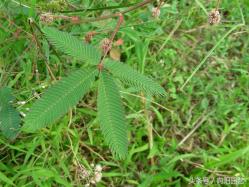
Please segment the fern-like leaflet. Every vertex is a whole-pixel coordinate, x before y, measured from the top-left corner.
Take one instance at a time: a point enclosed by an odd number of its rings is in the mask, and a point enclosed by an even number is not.
[[[111,75],[110,75],[104,71],[100,75],[100,79],[98,93],[98,97],[97,101],[98,105],[98,118],[100,122],[100,126],[106,141],[114,154],[118,157],[123,158],[127,155],[128,144],[127,131],[127,125],[125,119],[124,110],[122,106],[122,102],[119,93],[119,91]]]
[[[162,95],[160,96],[166,95],[166,93],[164,89],[157,83],[151,79],[136,71],[127,65],[120,62],[113,61],[109,60],[108,59],[105,63],[105,66],[112,74],[120,79],[125,83],[135,87],[139,90],[141,90],[149,94],[154,95]]]
[[[101,57],[100,53],[97,49],[90,45],[85,43],[82,41],[66,32],[60,31],[55,28],[49,27],[42,28],[45,35],[51,44],[52,44],[59,50],[81,61],[84,61],[91,64],[97,64],[99,61]]]
[[[97,69],[89,69],[85,70],[81,69],[66,77],[59,81],[54,85],[46,91],[46,92],[32,107],[30,111],[27,115],[25,119],[25,123],[23,127],[23,131],[33,132],[38,129],[44,127],[60,117],[68,111],[72,107],[76,105],[79,101],[86,93],[90,88],[93,81],[94,81],[97,74]]]
[[[0,128],[4,136],[9,139],[14,139],[19,131],[20,127],[20,117],[18,112],[11,104],[11,103],[13,100],[13,98],[11,94],[11,89],[9,88],[1,88],[0,91]]]

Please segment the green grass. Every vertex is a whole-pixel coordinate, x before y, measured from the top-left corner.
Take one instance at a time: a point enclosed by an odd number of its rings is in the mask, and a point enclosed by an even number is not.
[[[151,5],[126,14],[125,21],[116,37],[124,39],[124,44],[120,47],[122,61],[128,64],[138,71],[151,76],[164,87],[168,94],[166,97],[147,98],[146,102],[140,98],[145,95],[135,93],[133,87],[120,87],[129,126],[129,151],[127,159],[123,161],[118,161],[113,157],[103,139],[96,117],[97,113],[96,106],[97,92],[91,92],[68,114],[49,127],[33,133],[20,133],[15,141],[11,142],[0,136],[0,186],[84,186],[88,180],[82,178],[81,165],[93,173],[92,164],[101,164],[103,168],[103,178],[96,186],[186,186],[192,178],[201,177],[217,178],[222,176],[243,177],[246,181],[243,186],[249,186],[249,139],[249,36],[249,4],[247,0],[223,0],[220,6],[222,14],[222,23],[214,26],[207,25],[207,13],[215,7],[217,1],[181,1],[171,0],[161,10],[160,18],[153,18],[150,11]],[[36,28],[32,30],[27,21],[28,17],[32,17],[38,23],[34,8],[44,10],[49,8],[41,1],[27,0],[21,2],[32,8],[22,7],[10,3],[7,8],[0,3],[0,86],[7,86],[12,87],[16,100],[14,104],[20,112],[27,113],[30,107],[38,97],[53,82],[45,63],[45,58],[57,79],[69,74],[73,70],[78,68],[81,64],[67,56],[50,48],[45,39]],[[109,35],[117,21],[113,19],[79,25],[65,26],[64,30],[83,39],[86,33],[90,31],[95,31],[99,33],[93,38],[93,44],[98,46],[101,40]],[[83,8],[98,8],[109,6],[127,7],[127,1],[120,1],[116,3],[109,1],[84,1]],[[77,13],[83,17],[102,15],[103,10],[96,11],[85,11]],[[52,25],[56,27],[67,24],[62,21],[56,21]],[[40,49],[34,39],[33,31],[42,47]],[[181,141],[194,129],[187,141]],[[18,105],[17,101],[26,101],[26,105]],[[63,5],[63,10],[71,9],[67,5]],[[109,13],[119,10],[105,10]],[[133,4],[139,1],[128,1]],[[76,3],[80,1],[69,1]]]

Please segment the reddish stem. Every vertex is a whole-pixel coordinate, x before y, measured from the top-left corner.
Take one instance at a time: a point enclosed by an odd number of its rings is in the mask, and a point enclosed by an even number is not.
[[[124,20],[123,14],[121,13],[119,13],[118,16],[119,18],[116,26],[114,31],[113,32],[111,36],[110,41],[106,50],[105,51],[103,56],[102,57],[98,66],[98,69],[101,71],[103,69],[103,65],[104,59],[108,53],[111,49],[112,47],[113,41],[117,33],[120,28],[120,27]]]
[[[90,22],[100,21],[103,20],[108,19],[119,16],[121,14],[123,15],[131,11],[135,10],[148,4],[156,0],[144,0],[144,1],[137,4],[131,7],[126,9],[127,10],[121,11],[121,12],[108,15],[95,18],[92,18],[80,20],[77,22],[68,24],[67,26],[69,26],[73,24],[80,24]],[[66,27],[65,26],[61,27],[62,28]]]

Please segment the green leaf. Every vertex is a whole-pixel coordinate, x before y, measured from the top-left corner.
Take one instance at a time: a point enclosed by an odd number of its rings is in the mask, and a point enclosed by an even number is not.
[[[23,130],[29,132],[33,132],[38,129],[42,128],[51,123],[63,115],[72,107],[76,105],[79,101],[86,93],[88,91],[98,72],[96,69],[89,69],[85,70],[81,69],[73,73],[66,78],[64,78],[58,82],[46,91],[44,95],[34,104],[30,110],[30,113],[27,114],[23,128]]]
[[[163,96],[167,94],[166,93],[164,89],[157,83],[151,79],[136,71],[127,65],[120,62],[113,61],[109,60],[107,60],[104,65],[113,75],[119,78],[125,83],[126,83],[135,87],[139,90],[142,90],[147,93],[153,95],[159,95]]]
[[[100,122],[100,127],[107,143],[115,156],[122,159],[126,157],[128,150],[127,124],[126,124],[124,111],[119,91],[112,77],[104,71],[100,75],[99,87],[98,94],[98,118]]]
[[[8,178],[4,173],[0,172],[0,181],[4,182],[9,185],[14,186],[14,185],[13,181]]]
[[[208,168],[211,168],[220,167],[226,164],[229,164],[235,162],[235,160],[236,160],[243,157],[244,155],[248,155],[249,150],[249,146],[243,148],[232,152],[221,156],[216,159],[218,160],[212,161],[211,161],[208,163],[204,165]]]
[[[84,61],[92,64],[96,64],[100,61],[101,55],[99,50],[89,44],[84,43],[84,41],[82,41],[66,32],[60,31],[55,28],[47,27],[43,28],[43,30],[46,37],[49,41],[52,44],[59,50],[63,52],[68,55],[72,56],[81,61]]]
[[[20,126],[19,128],[20,122],[20,118],[19,114],[16,110],[11,104],[11,103],[13,100],[13,98],[11,94],[11,89],[9,88],[3,88],[1,89],[0,90],[0,129],[5,137],[12,140],[16,137],[18,132],[19,132]]]

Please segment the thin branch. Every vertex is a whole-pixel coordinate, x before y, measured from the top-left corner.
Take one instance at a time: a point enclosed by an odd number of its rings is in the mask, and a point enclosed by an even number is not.
[[[190,161],[185,159],[186,160],[182,161],[192,165],[197,168],[204,170],[208,172],[216,175],[217,176],[227,177],[228,176],[224,174],[230,174],[233,172],[229,171],[224,171],[214,170],[206,169],[204,165]]]
[[[156,0],[146,0],[142,2],[137,4],[138,5],[134,5],[134,6],[127,9],[128,10],[121,11],[122,14],[125,14],[129,12],[144,6],[147,4],[151,3],[152,2]]]
[[[31,9],[31,7],[29,7],[29,6],[24,4],[20,2],[14,1],[16,0],[12,0],[10,1],[18,5],[22,6],[26,8]]]
[[[60,54],[59,56],[56,50],[46,37],[45,38],[45,39],[48,43],[51,48],[60,61],[62,62],[62,60],[60,56]],[[43,32],[37,23],[33,20],[32,21],[31,19],[30,24],[32,27],[34,25],[43,36],[44,33]]]
[[[75,13],[89,11],[99,11],[115,9],[124,8],[125,6],[125,8],[133,6],[137,4],[138,3],[133,3],[131,4],[126,5],[122,6],[123,5],[116,6],[112,6],[97,8],[85,8],[72,10],[66,11],[68,10],[64,11],[59,11],[59,13],[70,13],[68,14],[73,13]]]
[[[103,64],[104,59],[108,53],[111,49],[112,47],[113,41],[117,33],[120,28],[121,24],[123,23],[124,19],[123,15],[120,13],[119,16],[119,18],[116,26],[115,29],[112,34],[110,40],[108,47],[104,52],[103,58],[102,56],[100,63],[98,64]]]
[[[166,39],[158,51],[159,54],[164,48],[167,43],[172,37],[181,24],[182,23],[182,19],[180,20],[178,20],[175,25],[175,26]]]
[[[117,17],[121,14],[123,15],[127,13],[142,7],[156,0],[146,0],[142,2],[135,5],[131,7],[126,10],[118,12],[119,13],[110,14],[108,15],[95,18],[84,19],[73,23],[68,24],[67,26],[73,25],[76,24],[80,24],[84,23],[93,22],[99,21],[112,18]]]
[[[97,18],[93,18],[82,20],[81,19],[80,23],[92,22],[99,21],[103,20],[108,19],[119,16],[121,14],[123,15],[127,13],[137,9],[146,5],[147,4],[151,3],[151,2],[155,0],[146,0],[142,2],[135,5],[131,7],[126,10],[122,11],[121,12],[108,15],[99,17]]]
[[[144,97],[139,95],[133,94],[128,92],[120,91],[121,93],[135,97],[143,99],[152,103],[165,110],[171,113],[171,114],[176,113],[174,111],[168,108],[167,108],[164,106],[158,103]]]
[[[39,48],[43,58],[44,58],[44,61],[50,75],[52,79],[56,81],[56,78],[53,73],[49,65],[47,57],[43,54],[42,49],[42,47],[35,33],[35,31],[31,23],[31,29],[33,33],[34,39],[35,40],[38,47]],[[37,29],[41,32],[40,28],[38,27],[40,29]],[[35,26],[37,26],[36,23]]]
[[[80,145],[86,148],[91,152],[99,157],[102,161],[106,161],[105,158],[95,151],[90,147],[84,143],[82,142],[80,142]]]

